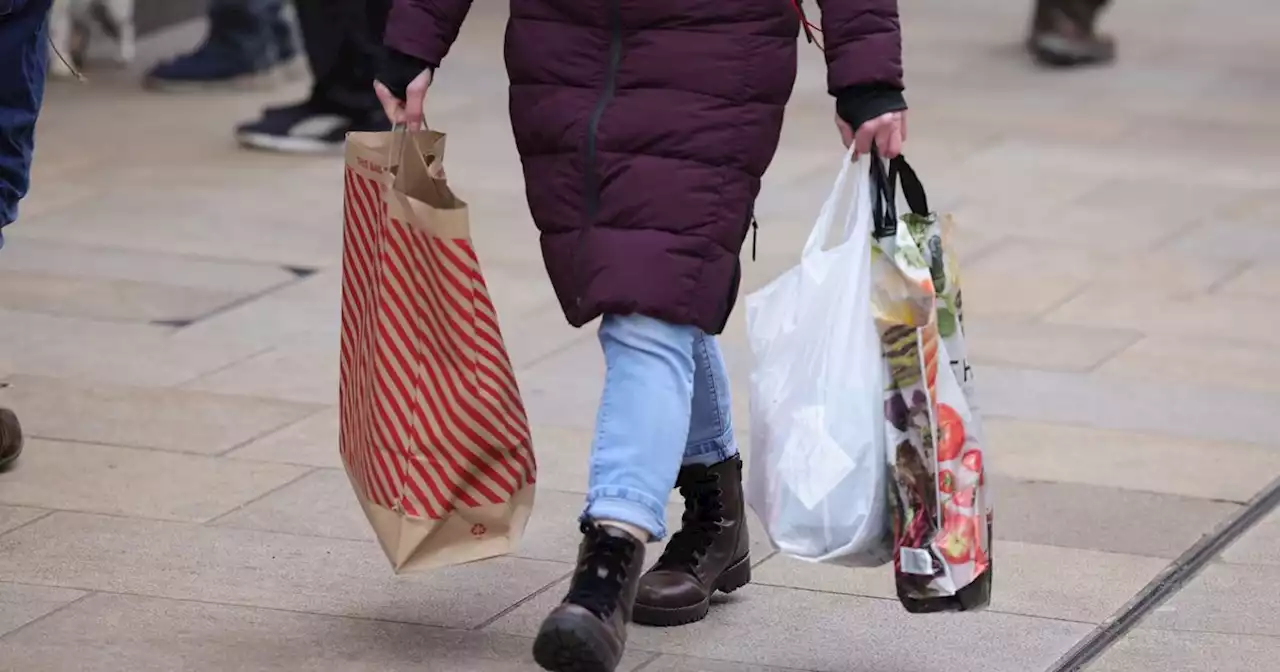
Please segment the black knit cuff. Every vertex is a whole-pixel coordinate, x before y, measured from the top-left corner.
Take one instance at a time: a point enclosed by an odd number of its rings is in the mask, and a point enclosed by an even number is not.
[[[891,112],[906,110],[907,106],[902,90],[891,86],[884,85],[851,86],[836,92],[836,106],[839,117],[855,129],[870,120]]]
[[[419,58],[402,53],[393,49],[387,48],[379,66],[377,80],[387,87],[399,100],[404,101],[407,97],[407,86],[426,69],[435,69],[433,65]]]

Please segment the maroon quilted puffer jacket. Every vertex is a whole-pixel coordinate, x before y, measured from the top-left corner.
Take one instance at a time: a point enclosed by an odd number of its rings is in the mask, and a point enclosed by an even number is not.
[[[552,283],[570,323],[580,327],[604,313],[637,313],[719,334],[724,329],[738,292],[741,247],[751,224],[753,204],[778,143],[786,104],[794,86],[800,22],[792,0],[511,0],[505,54],[510,81],[510,115],[526,179],[528,205],[541,233],[541,247]],[[852,87],[902,89],[897,0],[825,0],[821,6],[831,92]],[[470,7],[472,0],[396,0],[388,23],[387,46],[435,68],[444,59]]]

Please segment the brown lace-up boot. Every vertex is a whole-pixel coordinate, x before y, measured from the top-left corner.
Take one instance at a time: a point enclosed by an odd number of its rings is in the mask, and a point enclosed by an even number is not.
[[[23,435],[16,415],[9,409],[0,408],[0,471],[4,471],[18,458],[23,448]]]
[[[535,660],[543,669],[555,672],[613,672],[622,657],[626,640],[626,627],[631,618],[638,582],[644,563],[644,543],[621,529],[605,524],[585,523],[583,527],[584,538],[581,544],[575,573],[564,601],[543,622],[533,647]]]
[[[1115,41],[1107,36],[1098,34],[1095,29],[1097,16],[1108,0],[1037,0],[1028,47],[1033,56],[1044,65],[1059,67],[1070,67],[1103,64],[1114,60],[1116,53]]]
[[[643,625],[664,626],[682,625],[703,619],[708,613],[711,595],[716,591],[730,593],[750,582],[749,542],[742,482],[742,461],[736,457],[711,466],[688,466],[681,470],[677,483],[686,505],[681,529],[673,535],[658,563],[641,579],[634,612],[634,621]]]

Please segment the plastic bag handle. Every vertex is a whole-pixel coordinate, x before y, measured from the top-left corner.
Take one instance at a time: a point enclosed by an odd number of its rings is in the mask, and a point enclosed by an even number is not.
[[[865,158],[854,161],[854,151],[851,147],[843,156],[842,165],[831,192],[821,210],[817,221],[803,249],[802,257],[809,257],[822,252],[824,244],[828,241],[833,229],[836,225],[836,210],[840,203],[842,195],[848,190],[851,173],[855,168],[860,172],[866,169]],[[852,228],[847,221],[842,224],[842,242],[852,235]]]

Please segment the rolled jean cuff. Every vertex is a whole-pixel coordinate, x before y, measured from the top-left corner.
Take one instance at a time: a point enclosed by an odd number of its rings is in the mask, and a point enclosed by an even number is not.
[[[692,444],[686,447],[683,458],[682,465],[704,465],[708,466],[728,460],[737,455],[739,451],[732,428],[728,428],[720,437]]]
[[[622,486],[605,486],[595,488],[588,493],[586,508],[583,515],[583,520],[606,521],[614,521],[636,526],[650,533],[652,542],[665,538],[667,532],[665,524],[665,501],[659,501],[642,491]]]

